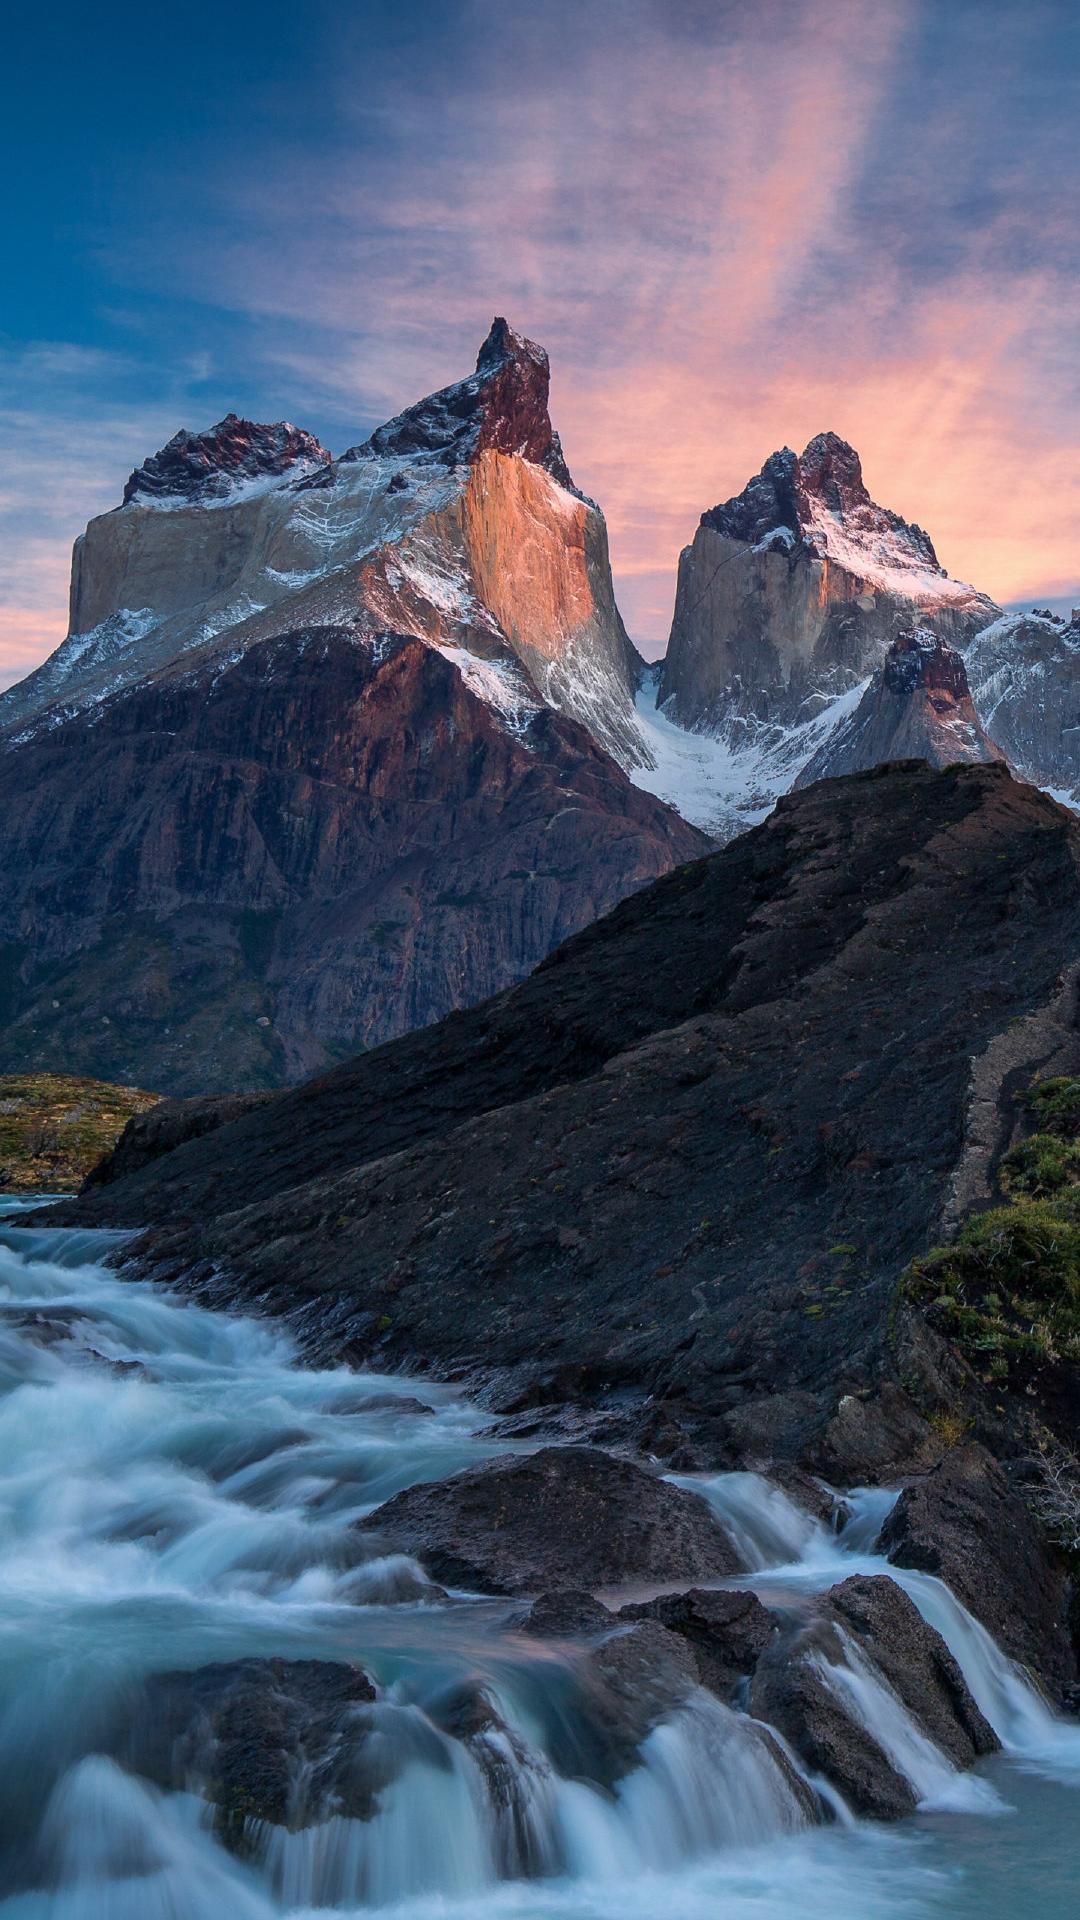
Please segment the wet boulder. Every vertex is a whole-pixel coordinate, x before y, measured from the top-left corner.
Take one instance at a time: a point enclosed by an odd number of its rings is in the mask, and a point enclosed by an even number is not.
[[[940,1634],[925,1621],[912,1601],[895,1582],[884,1576],[852,1576],[830,1590],[826,1602],[833,1616],[855,1635],[877,1669],[922,1729],[959,1769],[969,1767],[976,1758],[998,1750],[1000,1742],[974,1700],[958,1664]]]
[[[882,1528],[880,1547],[894,1564],[939,1576],[994,1637],[1007,1655],[1035,1671],[1062,1695],[1076,1679],[1076,1665],[1065,1624],[1065,1578],[1027,1504],[1011,1486],[1000,1464],[981,1446],[975,1443],[952,1449],[933,1470],[904,1489]]]
[[[884,1819],[902,1818],[916,1811],[917,1796],[912,1785],[895,1766],[866,1727],[853,1718],[846,1703],[828,1682],[829,1667],[844,1665],[843,1650],[833,1624],[818,1617],[766,1654],[753,1677],[750,1695],[751,1712],[781,1733],[811,1772],[822,1775],[839,1790],[854,1813]]]
[[[641,1745],[658,1725],[674,1719],[699,1688],[697,1661],[687,1642],[652,1620],[626,1625],[608,1615],[608,1632],[599,1638],[596,1633],[556,1664],[547,1659],[536,1669],[532,1709],[543,1730],[544,1744],[557,1773],[609,1789],[639,1764]]]
[[[695,1588],[682,1593],[662,1595],[646,1602],[624,1606],[617,1617],[625,1622],[654,1621],[686,1641],[693,1650],[702,1683],[723,1700],[729,1700],[736,1687],[752,1672],[765,1649],[778,1634],[777,1622],[751,1591]]]
[[[250,1842],[251,1822],[302,1827],[335,1812],[366,1819],[374,1812],[378,1792],[392,1776],[385,1753],[370,1739],[375,1688],[359,1668],[330,1662],[251,1659],[151,1677],[119,1748],[119,1758],[139,1773],[166,1790],[196,1789],[215,1804],[215,1827],[226,1844],[241,1852]]]
[[[616,1624],[616,1617],[611,1610],[587,1592],[571,1589],[539,1594],[522,1621],[522,1631],[533,1637],[543,1639],[575,1639],[610,1632]]]
[[[925,1765],[947,1776],[951,1768],[964,1768],[999,1744],[975,1704],[947,1647],[898,1586],[888,1578],[855,1576],[829,1592],[810,1621],[797,1621],[765,1650],[750,1686],[751,1711],[774,1726],[790,1743],[810,1769],[826,1776],[857,1814],[886,1819],[905,1817],[916,1809],[922,1795],[917,1773],[900,1761],[898,1744],[885,1721],[910,1722]]]
[[[451,1682],[424,1702],[426,1714],[443,1733],[465,1749],[479,1774],[491,1819],[491,1842],[500,1877],[513,1879],[536,1876],[556,1870],[557,1861],[552,1848],[550,1832],[535,1817],[535,1807],[551,1780],[546,1757],[528,1746],[521,1734],[507,1724],[482,1682],[468,1678]]]
[[[702,1580],[739,1571],[738,1558],[728,1537],[703,1500],[670,1484],[628,1461],[590,1447],[551,1447],[526,1456],[502,1456],[437,1483],[417,1486],[397,1495],[358,1524],[377,1537],[385,1550],[407,1552],[420,1560],[433,1578],[450,1586],[488,1593],[516,1594],[568,1588],[592,1590],[637,1581]]]

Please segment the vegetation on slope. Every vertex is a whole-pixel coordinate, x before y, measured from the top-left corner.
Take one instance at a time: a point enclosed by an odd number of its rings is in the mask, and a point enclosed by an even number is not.
[[[931,1323],[948,1336],[985,1380],[1006,1380],[1040,1362],[1080,1363],[1080,1080],[1058,1076],[1035,1084],[1019,1097],[1039,1129],[1007,1152],[998,1171],[1003,1204],[968,1218],[951,1244],[935,1248],[909,1266],[903,1283],[906,1296],[924,1308]]]
[[[0,1192],[67,1192],[77,1190],[93,1166],[113,1147],[130,1118],[156,1104],[158,1095],[84,1078],[42,1074],[0,1076]]]

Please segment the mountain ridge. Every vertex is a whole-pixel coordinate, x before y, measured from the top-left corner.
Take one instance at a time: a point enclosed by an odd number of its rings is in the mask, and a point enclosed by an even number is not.
[[[187,1283],[203,1298],[283,1312],[311,1349],[382,1367],[425,1366],[464,1380],[498,1410],[589,1408],[608,1434],[668,1449],[702,1436],[712,1463],[786,1458],[834,1474],[856,1402],[876,1435],[878,1474],[944,1394],[917,1320],[895,1303],[904,1265],[935,1240],[961,1181],[968,1206],[992,1193],[993,1167],[1017,1123],[1010,1091],[1036,1073],[1076,1072],[1077,941],[1080,936],[1080,822],[997,763],[934,770],[908,761],[812,786],[784,798],[765,825],[656,883],[574,938],[512,992],[274,1098],[250,1115],[98,1185],[60,1217],[101,1225],[151,1224],[134,1251],[142,1270]],[[897,1414],[901,1388],[924,1409]]]

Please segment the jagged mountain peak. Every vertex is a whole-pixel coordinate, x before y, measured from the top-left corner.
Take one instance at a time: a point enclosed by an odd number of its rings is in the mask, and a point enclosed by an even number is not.
[[[478,352],[475,373],[424,398],[377,429],[367,441],[344,456],[347,461],[375,456],[433,457],[450,467],[473,461],[487,450],[523,458],[545,469],[564,489],[577,494],[548,411],[550,369],[547,351],[512,328],[504,317],[497,316]]]
[[[821,498],[831,511],[842,514],[856,507],[872,504],[863,476],[860,456],[854,447],[832,431],[826,431],[811,438],[797,462],[798,480],[803,491]]]
[[[909,693],[920,686],[930,691],[937,691],[957,697],[969,697],[967,676],[962,654],[929,628],[915,628],[898,635],[888,652],[882,670],[885,683],[898,692]]]
[[[332,456],[314,436],[288,422],[256,423],[230,412],[212,427],[200,433],[181,428],[166,445],[133,471],[124,488],[122,506],[214,505],[234,501],[242,494],[310,474],[331,464]]]
[[[830,430],[814,436],[799,456],[786,446],[771,455],[741,493],[702,514],[701,526],[755,546],[764,542],[789,550],[797,543],[870,579],[884,567],[909,571],[917,569],[947,580],[930,538],[922,528],[874,502],[865,484],[860,456],[851,444]]]
[[[880,670],[871,678],[857,707],[809,761],[794,784],[801,788],[824,778],[853,773],[896,760],[921,759],[938,768],[964,761],[985,763],[1005,760],[1001,749],[989,738],[975,710],[964,660],[959,651],[930,629],[916,627],[899,633],[890,646]]]
[[[548,354],[542,346],[517,332],[503,316],[495,316],[488,334],[477,353],[476,373],[486,373],[510,358],[531,362],[546,374],[550,371]]]
[[[69,636],[36,673],[0,697],[0,732],[57,722],[207,649],[231,656],[278,633],[325,625],[407,633],[484,658],[505,646],[517,658],[541,701],[578,719],[627,766],[648,759],[633,712],[640,665],[615,607],[603,518],[573,486],[548,412],[549,364],[545,350],[496,316],[467,377],[411,406],[338,461],[287,422],[265,427],[231,414],[203,434],[180,433],[133,474],[125,491],[125,509],[94,518],[74,548]],[[142,510],[194,508],[197,514]]]

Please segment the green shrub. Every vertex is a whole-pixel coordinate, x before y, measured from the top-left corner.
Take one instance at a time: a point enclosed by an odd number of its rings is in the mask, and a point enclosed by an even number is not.
[[[985,1355],[1026,1355],[1032,1358],[1080,1357],[1080,1225],[1070,1195],[1063,1207],[1060,1200],[1024,1198],[968,1219],[952,1245],[937,1248],[911,1264],[903,1280],[907,1298],[923,1306],[930,1320],[953,1339],[983,1371]]]
[[[1063,1194],[1080,1183],[1080,1141],[1067,1139],[1058,1134],[1039,1132],[1015,1146],[1004,1156],[999,1171],[1000,1183],[1004,1192],[1010,1196],[1046,1197]]]
[[[961,1349],[984,1378],[1000,1379],[1015,1361],[1080,1361],[1080,1080],[1061,1076],[1034,1083],[1017,1101],[1035,1117],[1039,1130],[1005,1154],[998,1173],[1005,1203],[966,1219],[954,1241],[914,1261],[903,1276],[902,1291]]]
[[[1024,1092],[1017,1096],[1019,1104],[1025,1107],[1036,1119],[1040,1130],[1073,1138],[1080,1135],[1080,1079],[1067,1076],[1055,1076],[1035,1083]]]

